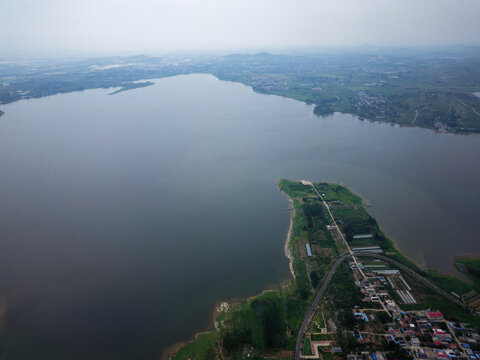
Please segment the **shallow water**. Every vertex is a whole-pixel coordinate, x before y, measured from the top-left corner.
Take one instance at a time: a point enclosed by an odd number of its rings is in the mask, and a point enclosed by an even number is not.
[[[18,102],[3,107],[5,114],[0,120],[0,298],[5,310],[2,341],[5,347],[61,358],[152,359],[173,342],[187,338],[210,323],[215,301],[255,294],[289,276],[283,245],[289,224],[288,202],[274,185],[278,177],[343,182],[373,205],[369,209],[386,232],[406,254],[429,266],[450,272],[450,255],[480,252],[480,188],[480,136],[442,135],[430,131],[362,121],[342,113],[320,119],[312,115],[312,107],[290,99],[259,94],[240,84],[221,81],[209,75],[188,75],[156,80],[156,85],[108,96],[109,90],[92,90]]]

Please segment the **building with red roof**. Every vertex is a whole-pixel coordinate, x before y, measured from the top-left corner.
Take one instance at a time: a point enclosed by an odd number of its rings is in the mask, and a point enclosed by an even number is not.
[[[433,312],[427,312],[427,318],[431,321],[435,321],[444,320],[443,314],[441,312],[437,311]]]

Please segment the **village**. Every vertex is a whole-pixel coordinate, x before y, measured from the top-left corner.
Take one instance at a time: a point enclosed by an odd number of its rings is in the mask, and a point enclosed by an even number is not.
[[[355,353],[344,354],[343,349],[336,344],[334,335],[337,329],[329,328],[329,322],[325,320],[323,311],[319,308],[306,334],[302,359],[319,359],[346,358],[350,360],[386,360],[392,349],[403,350],[404,358],[425,359],[480,359],[480,334],[467,323],[454,322],[444,317],[442,313],[435,309],[413,309],[417,303],[415,291],[400,270],[381,260],[361,256],[361,252],[357,252],[358,256],[356,262],[352,260],[348,264],[353,276],[355,285],[362,296],[362,301],[351,309],[355,322],[354,330],[349,333],[358,345],[363,345],[366,350]],[[356,238],[368,238],[362,235]]]
[[[471,293],[460,296],[454,293],[447,293],[404,264],[394,260],[388,256],[379,244],[377,237],[373,232],[355,233],[355,229],[369,229],[364,220],[359,220],[358,207],[353,207],[337,200],[329,201],[330,196],[317,190],[316,184],[302,179],[301,184],[312,189],[320,199],[328,215],[323,226],[330,234],[336,246],[348,261],[347,276],[339,280],[334,278],[330,287],[340,287],[339,282],[353,282],[358,296],[350,296],[359,302],[349,309],[339,309],[334,298],[329,300],[329,288],[325,287],[326,295],[319,303],[305,330],[301,359],[325,359],[346,358],[350,360],[420,359],[480,359],[480,334],[466,322],[455,322],[447,318],[436,308],[426,308],[422,301],[428,289],[473,313],[474,309],[464,300],[472,297]],[[307,260],[315,261],[319,248],[305,242]],[[347,344],[355,344],[347,349],[340,347],[338,326],[346,333]],[[345,332],[346,325],[339,315],[342,310],[350,313],[350,329]],[[312,253],[312,247],[318,251]],[[355,222],[355,228],[350,225]]]
[[[452,289],[451,284],[458,284],[458,279],[429,272],[402,254],[382,231],[376,221],[366,210],[366,202],[343,185],[328,183],[314,183],[308,180],[292,181],[282,179],[277,186],[289,197],[292,212],[291,223],[287,239],[286,253],[289,258],[293,281],[280,291],[270,290],[239,303],[220,302],[215,319],[215,330],[197,335],[197,339],[182,349],[174,359],[197,359],[196,354],[205,354],[202,359],[216,358],[221,359],[272,359],[280,360],[295,359],[348,360],[461,359],[480,359],[480,324],[477,307],[479,289],[475,286],[464,285]],[[464,258],[458,258],[465,266],[464,274],[472,275],[470,263]]]

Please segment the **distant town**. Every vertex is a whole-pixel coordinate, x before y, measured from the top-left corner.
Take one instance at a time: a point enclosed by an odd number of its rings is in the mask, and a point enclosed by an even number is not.
[[[208,55],[151,57],[145,56],[64,59],[60,60],[30,60],[0,59],[0,105],[24,99],[95,88],[114,88],[112,94],[153,84],[141,80],[195,73],[209,73],[223,80],[239,82],[252,87],[255,91],[292,98],[313,105],[315,114],[321,116],[339,112],[354,114],[362,119],[392,123],[400,125],[427,128],[440,132],[469,133],[480,132],[480,49],[476,47],[456,46],[439,49],[423,50],[369,48],[288,54],[255,53],[214,56]]]

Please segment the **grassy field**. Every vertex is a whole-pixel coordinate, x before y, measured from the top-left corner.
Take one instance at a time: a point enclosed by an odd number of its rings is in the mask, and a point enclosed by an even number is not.
[[[325,320],[323,314],[323,312],[319,309],[316,314],[315,320],[318,325],[322,328],[326,327],[325,326]]]
[[[373,238],[371,239],[352,239],[349,244],[352,247],[365,247],[378,245],[378,243]]]
[[[454,262],[463,264],[467,270],[468,271],[464,274],[467,276],[471,279],[478,288],[480,288],[480,257],[476,256],[457,256],[454,258]]]
[[[213,332],[203,333],[197,335],[195,341],[189,343],[180,349],[177,353],[173,359],[187,359],[196,360],[211,359],[215,358],[217,353],[215,348],[215,344],[218,340],[218,335],[214,330]]]
[[[303,352],[303,355],[311,355],[311,343],[310,338],[307,337],[305,340]]]

